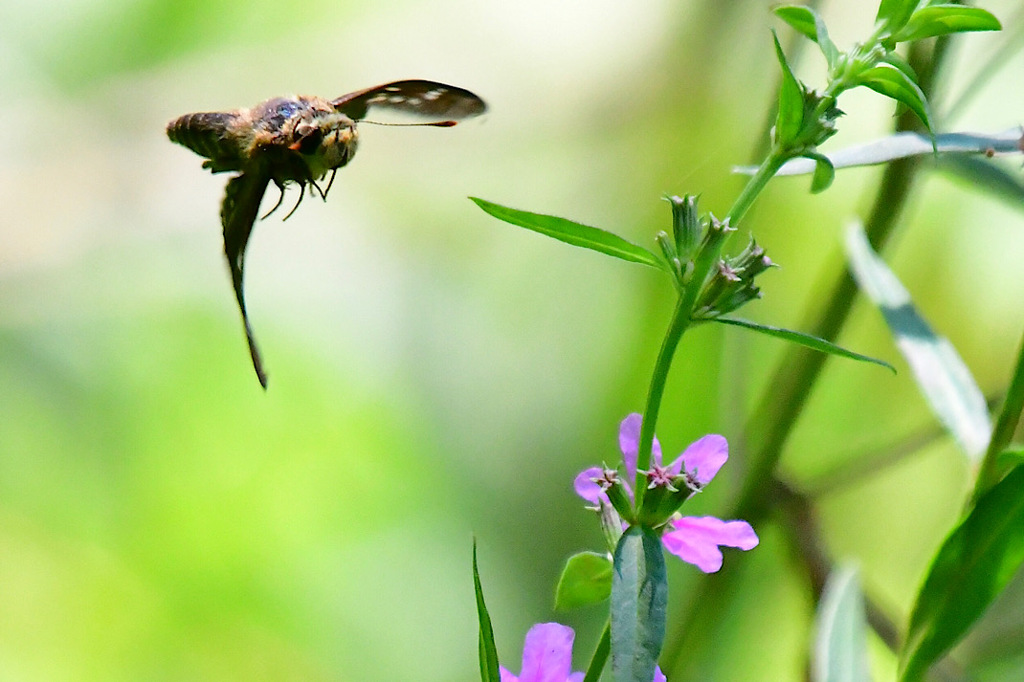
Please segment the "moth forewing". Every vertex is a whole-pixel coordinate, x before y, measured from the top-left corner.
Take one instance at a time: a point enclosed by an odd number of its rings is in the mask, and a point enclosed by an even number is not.
[[[483,100],[468,90],[432,81],[422,80],[405,80],[388,83],[345,95],[333,101],[334,106],[340,111],[357,121],[372,117],[400,114],[414,118],[420,121],[434,120],[439,122],[458,121],[485,113],[486,106]]]

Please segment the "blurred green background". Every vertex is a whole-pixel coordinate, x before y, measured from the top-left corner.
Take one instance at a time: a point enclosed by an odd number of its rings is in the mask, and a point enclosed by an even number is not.
[[[564,559],[577,550],[602,548],[598,525],[571,492],[572,477],[585,466],[617,459],[617,422],[640,408],[672,302],[670,287],[657,273],[570,248],[490,219],[466,195],[595,224],[646,245],[671,223],[663,193],[702,193],[702,208],[722,215],[743,184],[729,168],[749,161],[770,112],[777,68],[770,44],[770,3],[711,0],[671,2],[443,0],[392,3],[242,0],[0,0],[0,476],[0,679],[24,681],[211,680],[473,680],[478,677],[470,550],[474,533],[502,661],[517,672],[523,636],[533,622],[556,619],[577,629],[577,668],[584,668],[603,619],[601,609],[555,615],[551,594]],[[253,376],[223,257],[218,215],[224,180],[200,169],[200,158],[165,139],[165,122],[190,111],[231,109],[292,92],[331,96],[401,78],[430,78],[472,89],[489,102],[488,116],[450,130],[363,127],[358,158],[340,172],[328,203],[308,200],[286,224],[275,216],[257,226],[249,251],[246,296],[271,380],[266,394]],[[888,258],[936,329],[952,339],[986,394],[1001,394],[1024,321],[1024,224],[1020,213],[938,175],[921,186]],[[873,475],[822,494],[818,508],[832,554],[859,561],[868,593],[901,623],[929,558],[958,512],[969,474],[951,439],[938,438]],[[784,456],[786,476],[799,487],[847,462],[879,456],[934,425],[877,312],[860,303],[842,343],[897,363],[899,376],[859,363],[831,361]],[[783,267],[763,279],[765,298],[743,312],[758,321],[801,328],[841,264],[840,229],[868,207],[880,170],[842,171],[828,193],[810,197],[805,178],[773,182],[744,225]],[[763,396],[782,342],[702,326],[683,339],[657,433],[669,454],[712,430],[730,438],[733,460],[691,510],[711,514],[725,506],[743,469],[745,416]],[[713,635],[714,651],[695,653],[673,680],[803,680],[811,605],[808,589],[774,528],[766,526],[758,550],[725,559],[745,563],[744,593]],[[960,652],[979,679],[1012,679],[1022,656],[1024,586],[1017,584]],[[947,128],[998,132],[1021,122],[1023,61],[1015,56]],[[892,106],[876,94],[846,94],[835,148],[873,138],[891,127]],[[871,31],[872,3],[846,1],[822,9],[833,38],[843,48]],[[963,89],[1005,37],[975,34],[959,41],[950,93]],[[670,589],[677,605],[705,575],[673,562]],[[821,62],[808,49],[798,71],[821,84]],[[985,3],[1011,30],[1015,1]],[[879,679],[894,665],[876,646]]]

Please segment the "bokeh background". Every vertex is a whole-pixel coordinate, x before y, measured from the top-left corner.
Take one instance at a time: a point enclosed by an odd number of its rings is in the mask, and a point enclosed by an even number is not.
[[[640,407],[673,299],[669,284],[655,272],[581,251],[492,220],[466,199],[468,195],[594,224],[646,245],[671,222],[664,193],[701,193],[702,208],[723,214],[743,184],[729,168],[750,161],[772,109],[776,72],[769,27],[792,39],[762,1],[404,0],[392,3],[258,0],[0,0],[0,652],[0,679],[21,681],[216,680],[477,680],[470,550],[474,534],[502,662],[518,671],[522,637],[533,622],[556,619],[578,629],[577,668],[584,668],[604,616],[600,608],[565,614],[552,612],[552,588],[567,555],[603,543],[595,519],[572,494],[571,479],[583,467],[617,458],[617,422]],[[308,199],[286,224],[277,215],[257,225],[248,258],[246,296],[271,379],[265,394],[252,373],[223,255],[218,215],[224,180],[200,169],[200,158],[165,139],[166,121],[191,111],[231,109],[292,92],[331,96],[400,78],[430,78],[469,88],[488,100],[488,116],[451,129],[363,127],[359,154],[339,175],[327,203]],[[1002,392],[1024,324],[1024,220],[1016,209],[936,174],[922,185],[887,256],[935,328],[952,340],[988,396]],[[831,553],[859,561],[868,593],[900,623],[929,559],[960,508],[969,471],[951,440],[939,436],[868,475],[827,489],[817,506]],[[896,363],[899,376],[859,363],[831,361],[784,455],[786,477],[808,487],[845,463],[881,457],[934,425],[877,312],[860,303],[842,343]],[[801,328],[840,266],[842,226],[869,207],[879,169],[842,171],[828,193],[810,197],[805,179],[772,182],[744,225],[783,267],[763,278],[765,298],[743,312],[758,321]],[[734,329],[699,328],[685,338],[671,378],[658,436],[671,454],[708,431],[728,436],[734,459],[692,509],[707,514],[724,508],[742,471],[745,417],[772,390],[768,380],[783,344]],[[697,652],[671,680],[802,680],[812,605],[796,565],[769,524],[756,551],[726,559],[746,564],[742,596],[721,619],[712,651]],[[960,651],[979,679],[1011,679],[1021,660],[1020,584]],[[945,127],[996,132],[1022,122],[1024,60],[1014,56]],[[830,149],[874,138],[891,128],[893,108],[873,92],[855,92],[839,102],[848,113]],[[822,10],[836,43],[844,47],[870,31],[874,3],[828,2]],[[980,34],[959,40],[949,95],[963,90],[1006,37]],[[704,577],[689,565],[671,565],[672,602],[680,606]],[[819,85],[824,71],[815,52],[805,50],[798,72]],[[1015,0],[985,3],[1014,32]],[[890,675],[894,665],[875,642],[875,674]]]

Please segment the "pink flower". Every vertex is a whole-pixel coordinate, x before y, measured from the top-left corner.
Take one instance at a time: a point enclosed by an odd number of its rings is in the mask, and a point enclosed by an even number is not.
[[[721,569],[723,557],[719,547],[725,546],[748,550],[758,545],[759,539],[747,521],[723,521],[714,517],[680,517],[669,522],[672,528],[661,537],[666,550],[708,574]],[[653,440],[650,469],[647,473],[652,486],[663,484],[684,473],[692,488],[698,491],[711,481],[728,459],[728,445],[724,436],[713,434],[704,436],[693,443],[677,458],[667,466],[663,465],[661,448],[657,438]],[[627,482],[635,480],[637,470],[638,448],[642,416],[633,412],[620,423],[619,442],[626,471],[626,479],[620,481],[632,499],[633,493]],[[582,471],[575,480],[574,488],[581,497],[598,506],[608,504],[606,489],[609,483],[616,478],[616,472],[594,467]]]
[[[696,566],[705,573],[717,572],[722,566],[723,556],[719,546],[725,546],[748,550],[758,545],[759,539],[748,522],[739,520],[726,521],[710,516],[702,517],[682,517],[669,522],[674,529],[662,534],[662,542],[666,550],[683,560]]]
[[[533,626],[528,632],[525,639],[521,672],[518,678],[502,666],[500,670],[501,682],[581,682],[585,676],[583,672],[570,673],[574,631],[570,628],[557,623],[541,623]]]
[[[534,625],[527,634],[525,640],[521,672],[518,678],[501,665],[500,669],[501,682],[581,682],[585,675],[581,672],[570,673],[574,632],[572,628],[553,622]],[[656,669],[653,682],[667,682],[665,677],[660,670]]]

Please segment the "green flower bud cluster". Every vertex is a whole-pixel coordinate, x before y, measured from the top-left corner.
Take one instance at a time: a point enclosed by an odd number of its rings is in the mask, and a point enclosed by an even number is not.
[[[690,285],[698,262],[703,258],[717,258],[717,263],[711,270],[699,293],[691,317],[694,321],[707,320],[733,311],[750,301],[760,297],[760,290],[755,283],[755,277],[775,265],[753,238],[742,252],[732,257],[719,257],[722,243],[735,228],[730,227],[728,219],[720,221],[710,214],[703,218],[698,214],[697,197],[691,195],[667,197],[673,211],[673,231],[671,239],[665,231],[658,235],[657,240],[666,260],[670,264],[679,290]]]

